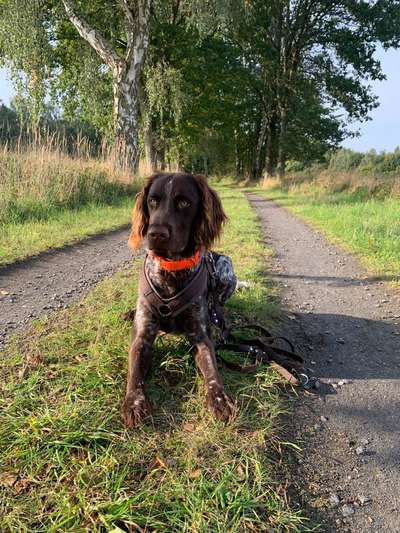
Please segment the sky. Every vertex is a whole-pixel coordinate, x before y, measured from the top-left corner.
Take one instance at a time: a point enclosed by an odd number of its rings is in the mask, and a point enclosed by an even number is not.
[[[366,151],[373,148],[377,150],[393,151],[400,143],[400,50],[390,50],[386,52],[380,48],[377,53],[377,57],[381,62],[382,68],[387,78],[386,80],[381,82],[370,82],[374,92],[379,98],[380,106],[370,114],[372,120],[362,123],[353,124],[351,130],[360,130],[360,136],[356,138],[348,139],[343,142],[343,146],[347,147],[360,151]],[[6,70],[0,68],[0,100],[7,104],[14,93],[12,85],[8,79]]]

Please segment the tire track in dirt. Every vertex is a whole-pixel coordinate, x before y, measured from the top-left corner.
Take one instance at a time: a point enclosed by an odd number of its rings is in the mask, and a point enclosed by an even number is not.
[[[322,531],[359,533],[374,532],[399,533],[400,527],[400,300],[398,292],[390,289],[381,278],[369,276],[352,256],[340,251],[317,232],[273,202],[249,193],[248,198],[260,218],[266,240],[276,253],[271,276],[281,286],[285,316],[280,329],[295,342],[305,356],[307,364],[321,380],[320,394],[312,398],[302,394],[289,421],[302,443],[304,453],[295,466],[293,480],[296,496],[301,498],[301,504],[313,519],[323,523]]]
[[[19,330],[32,319],[50,313],[54,310],[67,307],[71,303],[85,294],[97,283],[131,261],[133,256],[127,245],[129,229],[125,227],[109,232],[96,235],[78,243],[61,248],[41,253],[37,256],[0,268],[0,349],[4,346],[9,335]]]

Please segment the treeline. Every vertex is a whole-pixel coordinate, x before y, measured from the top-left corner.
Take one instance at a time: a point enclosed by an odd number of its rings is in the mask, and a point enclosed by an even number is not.
[[[309,176],[317,176],[318,173],[326,170],[335,173],[356,173],[370,175],[387,175],[391,177],[396,177],[400,176],[400,147],[398,147],[392,152],[388,152],[384,151],[378,152],[374,149],[364,152],[360,152],[346,148],[342,148],[326,154],[325,157],[316,163],[309,164],[299,161],[288,161],[286,167],[286,171],[290,173],[299,174],[306,172]]]
[[[233,173],[258,180],[263,174],[283,176],[289,159],[306,163],[323,159],[326,152],[337,147],[348,134],[348,120],[363,120],[378,103],[368,84],[370,80],[384,77],[375,55],[378,45],[398,47],[400,34],[400,0],[251,0],[92,0],[88,2],[68,0],[1,0],[0,5],[0,55],[5,65],[11,68],[18,92],[18,101],[28,114],[32,129],[39,128],[46,103],[50,100],[59,111],[60,119],[89,124],[103,138],[113,143],[119,163],[136,170],[141,156],[145,156],[150,167],[167,168],[176,167],[196,171]]]
[[[373,149],[363,153],[343,148],[332,154],[329,159],[328,168],[337,171],[341,171],[348,172],[355,171],[368,174],[391,174],[396,173],[400,175],[400,147],[398,147],[392,152],[387,152],[383,151],[379,153]]]

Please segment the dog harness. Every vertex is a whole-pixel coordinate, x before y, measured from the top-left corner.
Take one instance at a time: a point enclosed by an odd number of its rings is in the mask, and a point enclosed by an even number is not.
[[[190,282],[180,291],[171,297],[166,298],[160,295],[160,294],[150,279],[148,275],[146,267],[147,257],[146,257],[141,274],[139,285],[139,292],[143,295],[145,305],[161,319],[174,318],[181,313],[199,297],[206,293],[208,286],[208,272],[206,267],[204,258],[201,256],[199,268]]]

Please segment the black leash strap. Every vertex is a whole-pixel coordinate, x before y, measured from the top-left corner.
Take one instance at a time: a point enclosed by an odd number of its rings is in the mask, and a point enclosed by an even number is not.
[[[274,336],[265,328],[258,324],[248,324],[229,330],[228,335],[225,335],[226,340],[216,345],[216,350],[220,359],[224,365],[233,370],[244,372],[253,372],[257,370],[261,364],[267,364],[271,366],[289,382],[294,385],[301,385],[307,389],[314,388],[314,380],[309,378],[304,371],[304,360],[295,350],[291,341],[285,337],[279,336]],[[221,353],[221,351],[228,351],[240,354],[245,355],[248,362],[243,364],[226,359]],[[246,330],[257,331],[262,335],[260,337],[244,338],[236,338],[237,334]],[[276,345],[277,342],[283,342],[288,345],[289,350]]]

